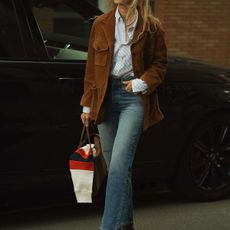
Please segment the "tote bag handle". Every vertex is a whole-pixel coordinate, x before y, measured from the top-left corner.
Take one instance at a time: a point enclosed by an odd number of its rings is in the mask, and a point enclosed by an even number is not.
[[[78,147],[78,148],[82,147],[82,146],[85,141],[85,136],[86,136],[88,143],[89,143],[91,152],[93,153],[93,151],[91,143],[89,131],[89,127],[86,127],[86,125],[83,125],[82,132],[81,131],[80,141]]]

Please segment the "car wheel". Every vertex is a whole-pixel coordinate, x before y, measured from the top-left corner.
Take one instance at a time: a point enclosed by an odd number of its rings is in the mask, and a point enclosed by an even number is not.
[[[202,121],[194,130],[191,134],[185,148],[185,150],[182,154],[179,162],[179,166],[177,172],[175,187],[189,197],[198,200],[216,200],[222,198],[229,193],[230,189],[230,114],[218,114],[210,117]]]

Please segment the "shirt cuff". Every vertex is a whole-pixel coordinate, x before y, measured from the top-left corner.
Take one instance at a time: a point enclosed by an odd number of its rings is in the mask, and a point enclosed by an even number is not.
[[[139,78],[135,79],[131,81],[132,83],[132,91],[135,93],[139,93],[140,91],[143,95],[144,94],[148,92],[148,86],[146,82],[141,79],[137,79]]]
[[[83,106],[83,111],[81,112],[86,113],[90,113],[90,107],[86,106]]]

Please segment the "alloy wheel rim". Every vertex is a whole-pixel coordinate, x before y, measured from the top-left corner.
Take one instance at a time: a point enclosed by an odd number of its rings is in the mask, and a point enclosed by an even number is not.
[[[228,124],[218,123],[220,124],[213,124],[203,130],[200,134],[193,137],[192,147],[191,149],[189,162],[190,164],[190,171],[193,181],[196,185],[197,188],[206,192],[217,192],[229,187],[230,183],[230,125]]]

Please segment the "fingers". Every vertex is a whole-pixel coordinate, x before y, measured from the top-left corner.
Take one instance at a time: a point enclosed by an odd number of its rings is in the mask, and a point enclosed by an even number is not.
[[[81,116],[82,123],[87,127],[88,127],[90,122],[90,118],[89,113],[82,113]]]
[[[128,85],[130,81],[123,81],[123,84]]]
[[[127,81],[123,81],[123,85],[124,84],[127,86],[125,88],[127,92],[132,92],[132,84],[131,80]]]

